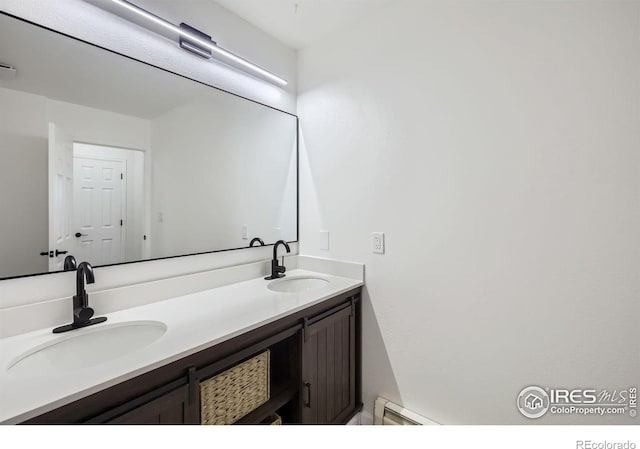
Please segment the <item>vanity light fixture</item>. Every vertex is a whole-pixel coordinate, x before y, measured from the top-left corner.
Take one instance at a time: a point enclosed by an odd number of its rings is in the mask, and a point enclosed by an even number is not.
[[[286,80],[262,68],[231,52],[220,47],[207,35],[185,24],[178,26],[125,0],[111,0],[116,4],[125,8],[148,20],[153,22],[179,35],[180,37],[180,46],[185,49],[205,58],[211,58],[214,53],[221,61],[230,63],[239,66],[244,70],[263,78],[279,86],[284,86],[288,84]]]

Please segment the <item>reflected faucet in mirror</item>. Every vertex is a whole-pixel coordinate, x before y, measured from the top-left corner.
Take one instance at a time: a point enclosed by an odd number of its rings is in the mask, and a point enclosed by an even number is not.
[[[264,241],[260,238],[258,237],[256,237],[252,239],[249,246],[253,248],[254,244],[258,244],[261,246],[265,246],[265,245]]]
[[[278,240],[274,245],[273,254],[273,258],[271,264],[271,275],[265,278],[265,280],[271,280],[280,278],[285,277],[286,268],[284,265],[284,255],[283,258],[282,265],[278,265],[277,253],[279,245],[283,245],[288,253],[291,253],[288,243],[282,240]]]
[[[77,262],[74,256],[73,255],[69,255],[65,257],[63,265],[63,270],[66,271],[73,271],[77,269]]]
[[[76,279],[76,294],[73,298],[73,321],[71,324],[58,327],[53,329],[53,333],[61,333],[96,324],[106,321],[106,317],[91,318],[95,311],[89,306],[88,295],[85,289],[85,279],[87,284],[91,284],[95,283],[95,278],[92,266],[87,262],[83,262],[78,265]]]

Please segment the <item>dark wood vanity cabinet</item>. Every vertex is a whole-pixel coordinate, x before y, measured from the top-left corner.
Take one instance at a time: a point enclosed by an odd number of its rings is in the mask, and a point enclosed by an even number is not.
[[[197,353],[29,420],[27,424],[81,423],[96,424],[200,424],[200,383],[268,349],[270,353],[270,397],[267,402],[239,420],[236,424],[256,424],[268,422],[277,413],[285,424],[344,424],[361,409],[361,373],[360,350],[361,345],[360,288],[357,288]]]
[[[189,386],[183,386],[164,394],[148,402],[118,416],[114,418],[103,421],[103,423],[110,424],[199,424],[199,403],[190,398],[190,390]]]
[[[302,422],[306,424],[334,424],[343,422],[354,411],[356,396],[356,330],[355,325],[356,303],[348,303],[338,310],[305,321],[303,332],[302,367],[302,385],[303,405]]]

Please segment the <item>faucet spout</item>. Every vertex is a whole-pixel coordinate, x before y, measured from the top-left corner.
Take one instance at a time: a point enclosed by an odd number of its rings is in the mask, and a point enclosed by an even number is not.
[[[264,278],[267,280],[277,279],[285,276],[286,267],[283,265],[278,264],[277,254],[279,246],[284,246],[287,252],[290,253],[291,251],[288,243],[282,240],[278,240],[274,245],[273,254],[273,258],[271,264],[271,275]]]
[[[273,259],[276,260],[277,260],[277,254],[278,248],[281,244],[282,245],[285,247],[287,253],[289,253],[291,252],[290,247],[287,242],[283,241],[284,240],[279,240],[274,244],[273,255]]]
[[[88,308],[88,296],[85,289],[85,278],[87,284],[91,284],[95,283],[95,278],[92,266],[87,262],[83,262],[79,264],[77,269],[76,282],[76,295],[80,301],[80,307],[84,308]]]

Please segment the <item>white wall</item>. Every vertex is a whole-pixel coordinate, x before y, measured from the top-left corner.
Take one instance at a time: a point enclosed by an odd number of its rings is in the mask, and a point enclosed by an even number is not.
[[[61,0],[53,2],[46,0],[0,0],[0,8],[4,11],[63,32],[222,88],[235,93],[290,112],[296,113],[296,52],[214,3],[193,0],[177,2],[169,0],[140,0],[136,3],[176,23],[183,21],[212,33],[221,45],[285,77],[290,82],[285,90],[214,63],[205,61],[178,49],[175,44],[87,2],[80,0]],[[268,249],[242,250],[236,253],[228,252],[174,260],[151,262],[98,269],[96,289],[112,287],[168,277],[268,258]],[[63,273],[33,278],[0,281],[0,302],[10,304],[29,303],[73,294],[74,286]]]
[[[299,53],[299,111],[301,122],[301,251],[305,254],[366,262],[366,288],[363,344],[365,412],[371,414],[373,396],[381,394],[441,423],[530,423],[515,408],[517,393],[530,383],[553,387],[625,389],[638,383],[640,345],[637,333],[640,303],[640,1],[489,2],[407,1],[397,0],[353,27]],[[628,417],[543,417],[537,423],[638,423]],[[372,231],[386,231],[387,254],[372,255]],[[331,250],[319,251],[319,229],[331,231]]]
[[[146,151],[150,149],[150,129],[151,124],[149,120],[95,108],[54,100],[48,100],[48,118],[56,124],[77,142],[94,144]]]
[[[48,146],[46,98],[7,89],[0,88],[0,204],[3,210],[0,222],[0,235],[4,236],[0,256],[0,277],[7,277],[36,272],[44,272],[48,270],[48,258],[40,256],[39,252],[48,251],[48,177],[47,150]]]
[[[178,107],[152,120],[152,146],[153,150],[151,232],[151,257],[161,257],[248,246],[252,237],[260,237],[269,245],[281,239],[288,241],[296,241],[296,121],[295,117],[222,93],[215,91]],[[248,229],[247,238],[242,239],[242,228],[246,224]]]

